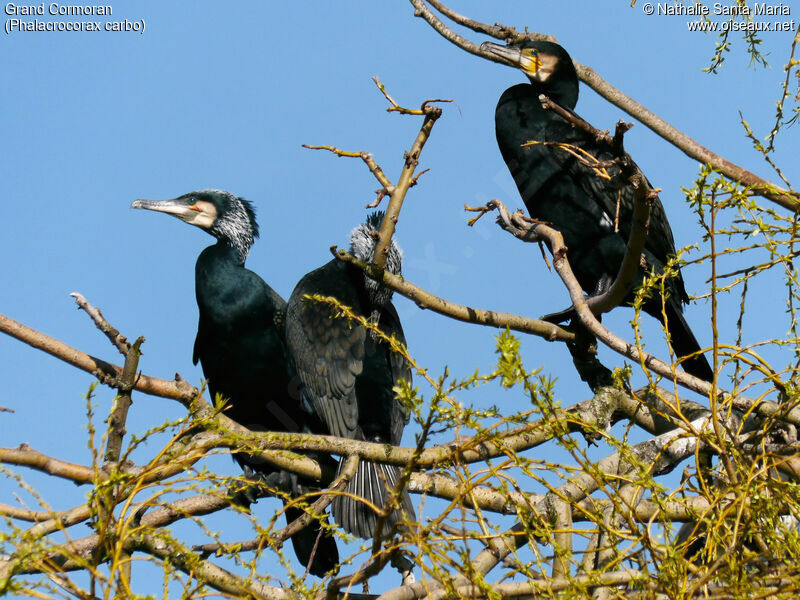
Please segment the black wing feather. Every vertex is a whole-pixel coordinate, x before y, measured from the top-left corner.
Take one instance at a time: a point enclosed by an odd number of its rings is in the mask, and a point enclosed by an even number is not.
[[[391,444],[396,445],[400,443],[403,430],[410,420],[410,410],[404,403],[393,398],[390,423],[391,435]],[[380,325],[382,331],[389,336],[394,336],[401,344],[406,345],[406,341],[399,317],[393,304],[389,303],[382,309]],[[412,384],[412,373],[409,363],[400,353],[390,352],[389,360],[393,386],[397,386],[401,380]]]
[[[334,260],[302,278],[289,299],[286,330],[288,347],[303,388],[301,392],[333,435],[352,439],[399,443],[403,428],[409,419],[409,410],[394,398],[393,387],[402,379],[411,380],[411,373],[408,365],[401,355],[391,352],[388,345],[359,325],[334,317],[330,306],[316,302],[303,300],[303,296],[316,294],[334,297],[361,316],[369,316],[372,312],[367,302],[361,272],[338,261]],[[361,461],[347,487],[348,496],[338,496],[333,502],[332,513],[339,524],[347,531],[364,538],[374,535],[378,516],[363,502],[353,497],[362,498],[379,507],[384,506],[388,499],[387,485],[391,487],[398,479],[399,471],[397,467]],[[390,303],[381,308],[379,325],[384,333],[395,336],[404,344],[405,339],[396,310]],[[414,509],[406,492],[401,500],[402,510],[392,512],[386,520],[387,527],[401,520],[414,518]]]
[[[332,435],[348,438],[357,438],[360,434],[358,422],[358,403],[355,391],[356,379],[363,370],[365,330],[341,318],[334,318],[331,307],[326,304],[303,300],[304,295],[318,294],[335,297],[346,306],[358,306],[358,298],[347,281],[342,279],[344,265],[335,260],[306,275],[298,284],[288,304],[286,333],[287,341],[295,368],[302,383],[304,397],[322,419]]]

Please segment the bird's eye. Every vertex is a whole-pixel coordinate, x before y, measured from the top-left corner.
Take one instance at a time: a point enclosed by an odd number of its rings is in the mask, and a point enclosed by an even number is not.
[[[195,205],[197,201],[196,198],[193,197],[189,199],[188,203],[190,206],[194,206]]]

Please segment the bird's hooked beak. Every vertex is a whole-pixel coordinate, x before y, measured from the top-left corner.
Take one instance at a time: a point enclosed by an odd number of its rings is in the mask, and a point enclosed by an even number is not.
[[[160,201],[137,199],[131,204],[131,208],[138,209],[143,209],[166,213],[174,216],[189,224],[205,229],[210,229],[217,217],[217,211],[214,205],[210,202],[198,200],[191,196],[183,196],[175,199]]]
[[[514,46],[506,46],[490,42],[483,42],[480,47],[482,52],[499,59],[509,65],[520,69],[533,81],[544,82],[550,75],[557,59],[553,56],[541,54],[532,48],[521,48]]]

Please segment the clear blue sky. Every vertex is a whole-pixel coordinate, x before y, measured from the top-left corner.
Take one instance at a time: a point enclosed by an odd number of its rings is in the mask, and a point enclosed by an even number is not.
[[[302,149],[303,142],[372,152],[391,179],[396,177],[421,121],[385,112],[386,103],[369,78],[377,74],[400,104],[417,107],[424,98],[452,98],[423,153],[420,167],[431,169],[409,193],[396,235],[405,252],[404,276],[434,293],[473,306],[536,316],[566,307],[568,298],[556,275],[547,272],[536,247],[523,245],[497,229],[488,217],[472,230],[461,207],[498,197],[513,209],[522,205],[494,141],[493,110],[502,89],[522,80],[518,72],[465,54],[432,31],[404,1],[218,2],[113,2],[113,15],[90,20],[145,20],[145,33],[13,33],[2,38],[2,216],[0,222],[0,312],[96,356],[118,363],[119,357],[67,294],[79,290],[128,337],[147,336],[140,367],[148,374],[169,378],[176,372],[198,385],[202,371],[190,363],[197,318],[193,287],[194,259],[212,238],[167,216],[129,210],[131,200],[168,198],[201,188],[223,188],[255,202],[262,231],[247,264],[287,298],[300,276],[330,259],[329,245],[345,243],[350,229],[362,220],[377,184],[360,161]],[[768,133],[792,33],[764,33],[772,67],[750,70],[739,43],[719,76],[701,73],[713,51],[715,37],[687,32],[686,17],[649,16],[627,2],[483,2],[461,0],[451,7],[475,18],[554,34],[575,58],[697,140],[738,163],[773,179],[737,125],[740,109],[759,135]],[[38,450],[86,464],[84,393],[93,378],[5,336],[0,336],[0,404],[16,411],[0,415],[3,447],[27,442]],[[398,298],[411,352],[435,374],[446,365],[461,376],[494,363],[494,330],[447,320]],[[679,189],[690,185],[698,165],[639,124],[626,137],[626,146],[661,194],[679,246],[700,241],[700,230]],[[590,392],[576,378],[566,349],[536,338],[522,336],[528,368],[540,366],[559,379],[557,395],[566,405],[587,398]],[[183,413],[170,401],[136,394],[128,426],[134,432]],[[745,332],[751,341],[785,333],[786,323],[767,320],[784,309],[782,299],[764,288],[752,301],[772,303]],[[583,85],[577,111],[599,128],[611,128],[623,114]],[[85,492],[24,472],[56,509],[74,506]],[[780,140],[778,161],[797,179],[798,135],[794,130]],[[518,408],[524,396],[491,388],[464,400]],[[710,343],[709,305],[688,306],[687,316],[702,343]],[[708,274],[706,266],[684,272],[690,292],[699,292]],[[624,336],[631,312],[622,308],[603,321]],[[665,355],[660,333],[647,319],[653,353]],[[0,477],[0,502],[13,503],[11,481]],[[113,394],[102,388],[95,399],[104,416]],[[723,330],[735,320],[735,298],[723,310]],[[605,354],[608,365],[621,365],[619,357]]]

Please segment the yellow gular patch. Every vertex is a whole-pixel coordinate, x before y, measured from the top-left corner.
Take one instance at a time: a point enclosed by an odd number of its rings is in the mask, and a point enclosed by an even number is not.
[[[522,51],[520,58],[521,67],[530,77],[535,77],[541,66],[541,62],[538,54],[535,50],[527,49]]]

